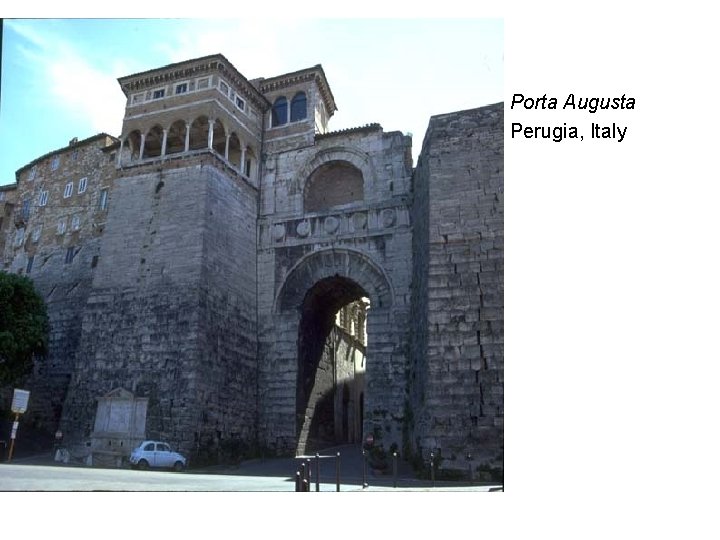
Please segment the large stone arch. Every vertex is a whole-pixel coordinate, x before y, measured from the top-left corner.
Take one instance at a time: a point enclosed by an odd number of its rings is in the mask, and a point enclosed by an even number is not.
[[[386,433],[398,433],[402,430],[398,420],[402,414],[402,401],[405,389],[405,380],[397,377],[393,361],[399,358],[395,349],[398,327],[391,323],[394,301],[392,283],[384,269],[367,255],[355,250],[330,248],[317,251],[305,256],[292,267],[281,281],[274,303],[273,327],[268,358],[263,367],[267,384],[264,391],[261,436],[269,446],[285,452],[304,452],[308,427],[314,419],[303,415],[308,405],[307,377],[314,379],[319,360],[318,354],[329,330],[329,320],[342,305],[365,296],[370,300],[367,323],[366,369],[363,376],[365,388],[363,399],[362,430],[366,433],[379,429]],[[342,399],[342,385],[339,381],[334,388]],[[401,442],[397,436],[392,442]]]
[[[393,295],[391,281],[385,271],[365,254],[357,250],[331,248],[314,252],[300,259],[288,272],[276,296],[274,312],[278,313],[300,308],[306,293],[314,284],[328,277],[339,276],[348,278],[354,281],[367,292],[373,306],[381,309],[391,307]]]
[[[346,162],[352,165],[361,171],[364,183],[364,193],[371,193],[377,181],[377,175],[369,157],[366,153],[349,146],[337,146],[321,150],[312,156],[299,168],[294,180],[294,188],[299,193],[304,193],[307,181],[311,178],[313,172],[322,166],[333,161],[340,162]]]

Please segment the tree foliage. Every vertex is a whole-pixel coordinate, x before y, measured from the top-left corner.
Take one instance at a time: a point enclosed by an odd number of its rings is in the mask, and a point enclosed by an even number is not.
[[[29,278],[0,271],[0,387],[11,384],[32,371],[34,355],[43,355],[47,350],[49,325],[45,303]]]

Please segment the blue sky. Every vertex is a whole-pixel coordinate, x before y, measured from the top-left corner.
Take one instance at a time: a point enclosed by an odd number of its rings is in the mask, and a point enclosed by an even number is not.
[[[5,19],[3,35],[0,116],[0,185],[14,182],[16,170],[41,155],[66,145],[72,137],[85,138],[100,132],[120,135],[125,100],[116,78],[183,60],[221,52],[248,78],[268,77],[322,63],[339,109],[330,121],[331,131],[377,122],[386,130],[413,133],[413,154],[418,155],[430,116],[503,101],[503,20],[493,19],[262,19],[204,20],[180,19]]]

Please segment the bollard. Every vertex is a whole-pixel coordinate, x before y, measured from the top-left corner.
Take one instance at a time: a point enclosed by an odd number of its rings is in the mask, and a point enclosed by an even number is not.
[[[299,468],[300,478],[300,490],[298,491],[304,491],[304,482],[306,481],[305,462],[301,463]]]
[[[468,473],[469,485],[472,485],[473,481],[472,467],[471,458],[472,460],[472,456],[469,452],[466,457],[468,461]]]
[[[430,453],[430,469],[431,475],[432,487],[435,487],[435,480],[434,459],[434,453]]]
[[[302,491],[307,492],[311,491],[310,490],[309,483],[307,479],[305,479],[304,478],[303,483]]]
[[[340,452],[337,452],[336,457],[336,491],[339,492],[340,490]]]
[[[295,474],[295,491],[300,493],[301,489],[301,475],[299,469]]]
[[[363,457],[363,483],[362,487],[366,488],[368,487],[367,478],[367,454],[365,450],[363,449],[362,453]]]
[[[397,452],[393,452],[393,476],[394,480],[393,485],[394,488],[397,488]]]
[[[315,457],[315,463],[316,467],[315,468],[316,475],[315,482],[316,492],[319,492],[319,476],[320,478],[319,470],[319,466],[320,458],[319,453],[316,452]]]

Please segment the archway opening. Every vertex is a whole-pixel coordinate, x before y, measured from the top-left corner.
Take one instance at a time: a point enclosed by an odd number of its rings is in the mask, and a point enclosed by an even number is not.
[[[366,291],[354,281],[340,276],[333,276],[318,281],[306,294],[302,304],[298,340],[298,369],[296,402],[298,455],[341,444],[354,443],[362,441],[363,397],[365,389],[365,378],[367,335],[366,328],[367,312],[370,306]]]
[[[185,144],[187,132],[187,126],[185,120],[178,120],[173,123],[170,128],[167,137],[166,154],[169,155],[181,153],[185,152]]]
[[[150,130],[145,137],[145,141],[143,159],[159,157],[161,153],[163,137],[163,128],[155,124]]]
[[[364,197],[364,181],[362,171],[349,162],[336,160],[327,163],[317,168],[308,179],[304,195],[304,208],[306,212],[322,211],[362,201]]]

